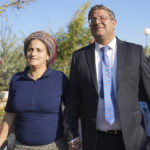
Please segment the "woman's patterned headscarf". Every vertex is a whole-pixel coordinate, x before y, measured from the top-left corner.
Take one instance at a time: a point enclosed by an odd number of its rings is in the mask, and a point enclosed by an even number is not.
[[[28,45],[29,47],[30,42],[34,39],[38,39],[42,41],[47,47],[47,51],[50,57],[50,58],[47,63],[48,65],[53,63],[55,61],[57,54],[57,47],[56,42],[52,37],[51,35],[46,32],[42,31],[39,31],[32,33],[28,36],[24,42],[24,50],[25,56],[26,56]]]

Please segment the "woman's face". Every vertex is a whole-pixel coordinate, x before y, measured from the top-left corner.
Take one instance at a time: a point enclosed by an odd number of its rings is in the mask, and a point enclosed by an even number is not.
[[[49,60],[49,56],[48,54],[46,45],[41,41],[37,39],[32,40],[29,44],[29,45],[27,49],[26,57],[28,65],[31,67],[45,67],[47,63],[47,60]]]

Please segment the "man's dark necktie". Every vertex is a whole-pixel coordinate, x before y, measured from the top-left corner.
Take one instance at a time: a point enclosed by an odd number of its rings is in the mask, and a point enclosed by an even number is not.
[[[102,98],[104,98],[105,112],[105,119],[109,124],[113,124],[115,122],[116,116],[116,105],[114,89],[113,85],[113,81],[111,69],[109,59],[106,53],[109,48],[107,45],[106,47],[102,47],[100,50],[102,51],[102,58],[101,62],[102,66],[101,72],[102,71],[101,85],[100,96]]]

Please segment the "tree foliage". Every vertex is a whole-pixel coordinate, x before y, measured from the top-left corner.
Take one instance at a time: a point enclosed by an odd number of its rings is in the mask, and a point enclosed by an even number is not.
[[[150,48],[149,47],[145,47],[144,50],[145,55],[148,56],[150,55]]]
[[[9,8],[11,8],[20,9],[24,7],[32,2],[38,1],[36,0],[1,0],[0,5],[0,16],[4,16],[3,17],[5,16],[2,14],[6,14],[6,10]]]
[[[57,42],[58,48],[58,54],[57,59],[53,66],[53,67],[62,71],[66,74],[68,75],[69,74],[71,57],[72,53],[76,50],[88,44],[91,38],[91,33],[88,26],[87,27],[87,22],[85,18],[86,12],[86,11],[89,7],[89,1],[86,2],[86,3],[82,5],[80,9],[75,13],[75,15],[68,25],[67,27],[67,31],[66,32],[61,29],[60,30],[57,34],[56,32],[55,38]]]
[[[23,70],[26,64],[23,53],[22,54],[23,47],[21,41],[22,40],[15,35],[17,34],[12,33],[12,30],[10,26],[6,25],[5,28],[2,24],[2,27],[0,31],[0,90],[8,90],[8,86],[11,78],[14,73],[18,72]],[[33,2],[38,1],[36,0],[1,0],[0,5],[0,17],[3,17],[5,21],[6,19],[7,13],[6,13],[8,8],[12,8],[13,10],[11,11],[14,11],[14,9],[19,9],[23,8]]]
[[[2,62],[0,66],[0,90],[8,90],[8,86],[11,78],[14,73],[18,72],[23,70],[26,64],[23,53],[22,54],[23,49],[22,44],[18,37],[14,34],[9,26],[6,26],[2,28],[0,35],[0,57]]]
[[[87,21],[85,18],[87,8],[88,9],[89,5],[89,1],[87,1],[75,14],[74,16],[68,25],[66,30],[64,30],[60,29],[58,33],[53,33],[55,38],[57,42],[58,50],[58,54],[55,63],[51,66],[55,69],[62,71],[66,74],[69,75],[71,57],[72,53],[76,50],[88,44],[92,37],[91,34],[89,27],[87,25]],[[2,64],[0,64],[0,90],[7,90],[8,88],[9,83],[12,76],[14,74],[17,72],[23,71],[26,65],[26,63],[23,52],[23,45],[22,40],[23,42],[24,38],[25,37],[19,38],[12,31],[11,27],[7,26],[6,26],[1,29],[0,34],[0,59],[2,62]]]

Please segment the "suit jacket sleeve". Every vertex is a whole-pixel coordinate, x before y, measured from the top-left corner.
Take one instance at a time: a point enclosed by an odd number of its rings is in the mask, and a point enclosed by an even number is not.
[[[79,114],[80,100],[80,96],[78,83],[78,79],[76,66],[78,65],[77,62],[75,55],[73,53],[72,59],[70,73],[69,86],[66,99],[65,101],[66,101],[65,109],[64,114],[64,131],[68,141],[70,141],[75,138],[79,136],[78,131],[78,124]]]
[[[140,89],[139,88],[140,92],[140,100],[143,99],[141,100],[147,101],[149,108],[150,111],[150,64],[148,60],[145,56],[142,47],[141,49],[141,66],[140,70],[141,68],[140,75],[140,87],[139,85]]]

